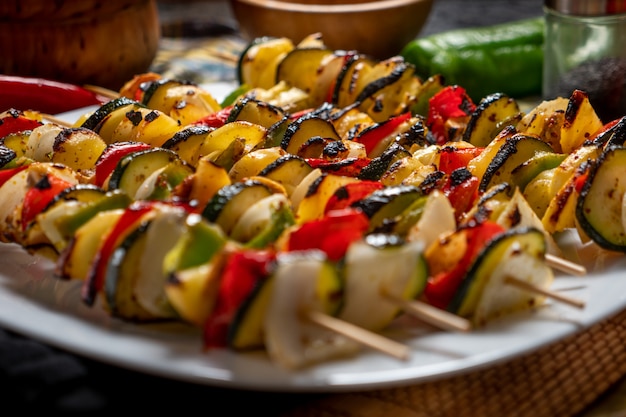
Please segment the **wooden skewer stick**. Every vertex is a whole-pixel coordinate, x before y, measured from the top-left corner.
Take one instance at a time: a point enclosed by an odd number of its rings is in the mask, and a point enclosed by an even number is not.
[[[317,311],[308,311],[303,314],[309,321],[329,330],[333,331],[360,343],[383,353],[401,360],[407,360],[410,355],[410,351],[409,347],[378,334],[354,325],[350,323],[322,313]]]
[[[53,115],[47,114],[41,114],[41,115],[43,119],[63,127],[71,127],[71,124],[66,121],[59,118]]]
[[[585,275],[587,272],[586,268],[583,266],[566,260],[550,254],[546,254],[545,258],[548,265],[560,271],[579,276]]]
[[[86,84],[82,86],[85,89],[102,96],[108,98],[112,100],[117,98],[120,96],[119,92],[95,85]]]
[[[528,282],[508,275],[505,279],[505,283],[515,286],[521,289],[537,293],[564,303],[580,309],[585,308],[585,303],[581,300],[575,299],[553,291],[547,290],[538,286],[532,284]]]
[[[385,297],[400,307],[404,312],[413,316],[423,321],[442,329],[465,332],[471,330],[472,327],[471,322],[464,318],[440,309],[423,302],[415,300],[405,300],[385,293]]]

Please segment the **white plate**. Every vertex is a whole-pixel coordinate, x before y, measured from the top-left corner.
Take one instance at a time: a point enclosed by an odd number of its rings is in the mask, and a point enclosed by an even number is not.
[[[303,371],[290,372],[274,366],[262,352],[244,354],[221,350],[202,352],[201,332],[183,324],[135,325],[109,317],[100,306],[90,308],[80,303],[79,282],[62,281],[53,277],[53,264],[48,260],[35,258],[16,245],[0,243],[0,326],[60,348],[107,363],[142,372],[193,383],[236,388],[249,388],[272,391],[310,392],[367,389],[425,382],[486,367],[530,352],[564,337],[581,331],[626,307],[626,257],[609,257],[602,267],[584,277],[557,275],[553,289],[567,290],[567,294],[587,302],[584,310],[552,302],[537,311],[513,316],[469,333],[455,333],[430,329],[408,318],[397,321],[387,335],[410,345],[412,352],[409,361],[400,361],[367,349],[354,358],[322,364]],[[601,265],[603,258],[594,252],[586,255]]]

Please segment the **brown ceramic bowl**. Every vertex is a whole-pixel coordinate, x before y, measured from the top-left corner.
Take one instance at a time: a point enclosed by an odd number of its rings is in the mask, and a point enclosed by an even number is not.
[[[296,43],[312,33],[322,33],[325,44],[330,48],[337,50],[356,50],[383,60],[399,53],[406,44],[417,36],[425,23],[430,12],[433,0],[386,0],[378,1],[356,0],[344,0],[340,3],[330,0],[293,0],[293,2],[280,0],[231,0],[232,9],[243,35],[250,40],[262,36],[288,37]]]
[[[136,74],[147,70],[157,52],[160,30],[156,0],[22,0],[0,2],[0,73],[13,75],[39,77],[78,84],[91,84],[116,89]]]

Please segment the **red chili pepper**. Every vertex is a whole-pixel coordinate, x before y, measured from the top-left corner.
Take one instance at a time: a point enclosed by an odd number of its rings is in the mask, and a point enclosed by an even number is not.
[[[23,110],[33,110],[51,114],[55,114],[93,105],[100,105],[110,100],[109,98],[72,84],[37,78],[4,75],[0,75],[0,112],[12,108]]]
[[[120,160],[125,156],[133,152],[149,149],[151,146],[144,142],[127,141],[125,142],[117,142],[108,145],[95,163],[94,184],[98,186],[102,186],[111,173],[115,168]]]
[[[318,168],[323,171],[342,176],[357,177],[361,172],[361,170],[371,162],[371,158],[350,158],[339,160],[329,160],[322,158],[306,158],[306,162],[313,168]]]
[[[429,108],[427,120],[427,125],[436,140],[437,144],[443,144],[449,140],[445,126],[447,121],[452,118],[459,118],[469,116],[474,110],[476,106],[467,94],[465,89],[457,85],[453,85],[444,88],[429,99]]]
[[[439,164],[439,170],[447,174],[451,173],[458,168],[463,168],[467,167],[469,162],[483,151],[484,148],[476,147],[471,147],[461,148],[449,146],[445,146],[441,148]]]
[[[111,231],[104,237],[104,241],[93,262],[87,277],[81,289],[81,295],[84,302],[88,305],[92,305],[95,301],[97,293],[103,288],[105,278],[106,268],[108,261],[115,248],[118,241],[131,230],[131,227],[136,224],[142,217],[145,214],[152,210],[156,202],[152,201],[136,201],[129,206],[124,212]]]
[[[388,137],[403,123],[409,120],[411,116],[411,112],[407,112],[390,118],[364,130],[355,140],[365,146],[366,152],[369,155],[372,150],[383,140]]]
[[[258,284],[259,280],[265,279],[269,274],[270,266],[275,258],[275,253],[269,250],[243,249],[229,255],[223,269],[215,306],[204,326],[204,348],[222,348],[227,346],[229,329],[239,309]]]
[[[24,165],[16,167],[13,168],[0,170],[0,187],[9,180],[15,175],[21,171],[27,168],[28,165]]]
[[[22,111],[18,110],[12,108],[2,114],[0,121],[0,138],[3,138],[10,134],[31,130],[43,124],[40,120],[30,118],[24,115]]]
[[[503,227],[494,222],[487,221],[475,225],[464,230],[467,241],[467,248],[460,261],[450,270],[441,272],[429,278],[423,294],[427,302],[436,307],[444,309],[449,305],[472,263],[481,251],[491,239],[505,231]]]
[[[325,214],[332,210],[337,210],[350,207],[353,203],[360,200],[369,195],[373,192],[384,187],[382,183],[378,181],[364,180],[347,184],[339,188],[328,200],[325,209]]]
[[[53,175],[48,174],[43,177],[31,188],[27,191],[24,197],[22,209],[22,229],[26,230],[28,226],[35,218],[37,214],[41,213],[58,194],[65,189],[70,187],[74,184]]]
[[[311,221],[303,224],[289,235],[287,247],[289,251],[305,250],[312,249],[319,249],[326,253],[329,259],[333,261],[338,261],[344,256],[351,243],[363,237],[369,227],[369,220],[366,215],[359,210],[350,208],[329,211],[323,218]]]
[[[200,119],[192,124],[197,125],[205,126],[213,128],[217,128],[221,127],[225,125],[228,119],[233,108],[232,104],[231,106],[224,107],[224,108],[214,113],[208,115]]]

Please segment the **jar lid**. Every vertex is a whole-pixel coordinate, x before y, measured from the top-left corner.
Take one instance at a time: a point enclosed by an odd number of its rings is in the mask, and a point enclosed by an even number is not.
[[[545,6],[558,12],[570,15],[589,16],[596,16],[620,14],[626,12],[626,0],[545,0]]]

